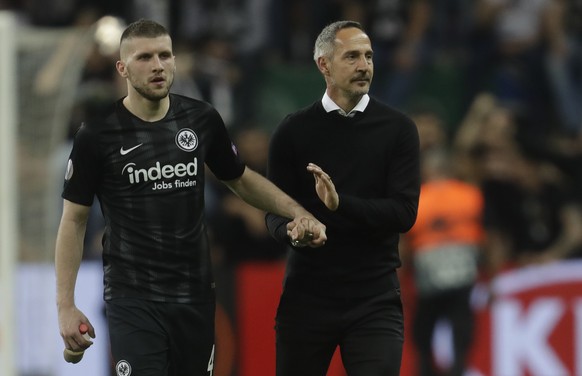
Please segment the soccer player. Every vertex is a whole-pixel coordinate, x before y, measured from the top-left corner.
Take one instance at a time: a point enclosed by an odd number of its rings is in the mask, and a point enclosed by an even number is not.
[[[308,241],[311,247],[320,247],[326,240],[325,227],[300,205],[259,174],[246,167],[239,158],[219,114],[207,103],[170,93],[175,69],[171,38],[164,26],[149,20],[141,20],[129,25],[120,38],[120,59],[116,64],[117,71],[127,82],[127,95],[115,103],[108,114],[83,124],[76,134],[67,169],[63,193],[64,208],[56,243],[57,302],[60,331],[66,348],[77,351],[87,348],[93,342],[83,339],[78,330],[80,323],[87,323],[91,338],[96,335],[87,317],[74,305],[75,284],[83,250],[82,246],[89,210],[95,196],[99,199],[105,221],[103,243],[104,295],[112,352],[118,375],[161,376],[212,376],[214,352],[215,287],[211,271],[209,248],[204,215],[205,166],[246,202],[263,210],[276,212],[287,219],[287,232],[291,241]]]
[[[303,240],[290,244],[286,232],[286,220],[275,213],[267,213],[268,226],[273,236],[291,246],[284,285],[276,317],[277,376],[324,376],[335,350],[339,346],[344,366],[349,376],[399,376],[403,344],[403,316],[398,278],[396,272],[401,263],[398,252],[399,234],[410,229],[416,220],[420,186],[419,159],[419,139],[416,126],[408,117],[368,95],[373,73],[373,52],[370,40],[358,22],[339,21],[326,26],[315,41],[314,59],[326,82],[326,91],[321,100],[286,117],[272,135],[269,160],[268,178],[326,223],[329,241],[316,252],[304,246]]]

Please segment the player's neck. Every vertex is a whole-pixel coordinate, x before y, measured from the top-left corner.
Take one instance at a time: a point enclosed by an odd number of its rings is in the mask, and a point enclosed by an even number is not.
[[[123,99],[123,104],[127,109],[131,113],[142,120],[148,122],[153,122],[158,121],[164,118],[169,108],[170,102],[169,95],[160,100],[155,101],[147,99],[138,95],[131,95],[131,93]]]

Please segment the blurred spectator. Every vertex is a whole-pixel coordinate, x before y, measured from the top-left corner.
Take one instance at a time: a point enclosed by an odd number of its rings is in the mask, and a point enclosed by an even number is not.
[[[404,237],[404,259],[412,268],[417,293],[415,315],[413,323],[413,337],[417,350],[419,375],[424,376],[443,374],[454,376],[462,376],[466,369],[468,352],[473,339],[474,323],[474,315],[470,302],[471,292],[477,280],[484,237],[484,230],[482,225],[483,197],[479,187],[454,178],[449,154],[441,147],[433,147],[422,152],[422,176],[423,180],[416,224]],[[452,331],[452,363],[446,366],[447,370],[439,370],[433,356],[433,338],[437,324],[442,320],[448,322]]]
[[[245,203],[214,178],[212,174],[207,174],[205,195],[205,204],[215,279],[217,286],[217,353],[215,375],[231,376],[236,374],[236,357],[237,313],[237,291],[241,288],[237,268],[244,263],[261,263],[282,260],[286,254],[286,249],[272,238],[265,227],[265,213]],[[258,128],[250,127],[246,129],[234,131],[233,140],[241,156],[247,165],[263,175],[266,170],[269,134]]]
[[[373,41],[374,55],[374,63],[384,69],[377,70],[375,78],[376,85],[373,89],[373,94],[395,107],[407,106],[421,71],[423,60],[427,57],[428,49],[426,34],[431,21],[431,2],[426,0],[368,0],[367,4],[368,8],[368,27]]]
[[[426,102],[421,103],[420,102],[412,106],[409,114],[419,130],[420,151],[421,155],[431,150],[448,148],[449,140],[449,135],[443,118],[442,111],[438,105]]]
[[[553,96],[553,103],[558,113],[558,119],[562,125],[560,131],[567,135],[582,137],[582,27],[581,23],[582,13],[582,3],[577,0],[559,0],[553,2],[548,16],[549,26],[549,50],[545,61],[549,77],[549,81]]]
[[[82,12],[78,13],[74,23],[78,28],[71,32],[69,36],[63,39],[60,46],[46,65],[40,72],[36,82],[36,91],[45,95],[54,95],[62,79],[61,75],[69,75],[73,73],[65,69],[67,60],[71,58],[66,49],[78,48],[81,43],[86,42],[83,47],[87,49],[75,94],[69,123],[65,133],[65,140],[54,153],[54,167],[58,192],[62,187],[62,178],[65,172],[63,168],[69,155],[73,137],[83,121],[91,118],[101,113],[115,100],[121,97],[125,87],[115,69],[115,62],[118,58],[119,39],[122,31],[125,26],[121,19],[109,16],[98,18],[99,12],[93,8],[84,8]],[[104,221],[98,200],[95,201],[91,208],[84,244],[83,259],[100,259],[102,250],[102,238],[104,227]],[[84,36],[79,31],[84,30],[92,33],[87,41],[83,40]],[[59,199],[59,213],[62,208],[62,203]]]
[[[265,223],[265,213],[247,204],[231,192],[211,183],[212,201],[208,202],[207,209],[210,225],[215,236],[214,240],[219,250],[223,252],[223,262],[230,265],[236,265],[242,262],[253,261],[272,261],[282,259],[286,253],[285,246],[275,241],[268,232]],[[233,138],[241,157],[249,166],[259,173],[265,174],[266,170],[269,135],[258,128],[250,128],[239,131]]]
[[[216,1],[178,1],[172,4],[172,29],[181,41],[196,43],[196,63],[199,88],[204,99],[216,106],[228,125],[233,126],[243,125],[256,120],[258,89],[258,84],[272,33],[272,0],[220,0]]]
[[[512,175],[484,180],[483,187],[486,199],[486,226],[490,236],[489,241],[490,249],[499,255],[497,269],[509,266],[521,266],[567,258],[580,253],[582,242],[582,215],[579,207],[568,201],[562,178],[547,162],[521,152],[517,152],[504,162],[512,165]]]
[[[295,0],[291,1],[283,0],[273,0],[273,19],[276,21],[271,24],[271,29],[273,34],[271,44],[272,49],[286,62],[295,64],[300,63],[306,63],[311,64],[313,59],[313,49],[312,42],[317,36],[320,30],[327,24],[337,20],[341,14],[341,10],[342,0],[322,0],[318,1],[306,0]]]
[[[267,135],[252,126],[260,120],[256,102],[266,64],[312,64],[312,41],[323,25],[338,19],[355,19],[367,25],[375,45],[375,64],[384,67],[377,72],[374,94],[399,107],[413,103],[420,76],[439,58],[453,58],[455,66],[463,66],[466,57],[472,62],[466,80],[472,86],[467,97],[472,103],[459,130],[448,128],[438,107],[413,108],[411,116],[418,126],[426,180],[421,201],[430,202],[441,188],[437,202],[447,203],[447,193],[457,187],[468,195],[472,186],[474,197],[485,193],[488,256],[494,272],[506,266],[520,266],[570,257],[582,257],[582,47],[582,0],[571,0],[235,0],[172,1],[142,0],[118,1],[114,0],[0,0],[0,9],[18,10],[22,20],[39,27],[80,27],[89,30],[102,16],[111,15],[130,21],[145,16],[165,22],[175,35],[177,64],[175,91],[214,103],[236,136],[236,143],[243,158],[255,171],[265,172]],[[456,248],[416,234],[426,225],[433,234],[453,232],[458,223],[446,227],[447,220],[427,220],[435,214],[420,207],[418,228],[409,233],[407,256],[417,272],[418,310],[414,333],[421,356],[422,372],[430,372],[430,341],[436,320],[448,316],[456,329],[463,326],[466,334],[453,336],[456,351],[471,340],[472,320],[467,301],[469,286],[438,292],[427,290],[426,277],[430,272],[426,260],[444,260],[430,251]],[[233,267],[242,262],[280,260],[286,253],[265,231],[263,213],[247,205],[222,186],[208,188],[206,199],[214,253],[228,269],[219,278],[233,278]],[[107,43],[96,39],[90,48],[74,103],[67,142],[82,120],[99,112],[125,89],[112,69],[118,53],[107,49]],[[71,58],[81,36],[77,30],[64,38],[35,78],[35,94],[52,96],[64,75],[72,75],[63,64]],[[20,149],[22,176],[62,175],[60,169],[71,145],[65,142],[55,154],[58,166],[48,172],[38,161],[29,159],[27,149]],[[100,257],[102,218],[96,202],[88,229],[85,258]],[[21,259],[38,259],[32,246],[22,246]],[[462,368],[464,356],[461,350],[451,368],[451,374]],[[455,195],[448,209],[472,203]],[[476,260],[471,256],[460,270],[470,273]],[[556,116],[562,128],[550,125]],[[443,151],[452,139],[450,155]],[[442,87],[442,97],[453,95]],[[445,275],[449,263],[438,269]],[[473,20],[472,39],[467,41]],[[493,93],[481,94],[485,88]]]
[[[489,93],[480,93],[475,98],[465,115],[453,138],[452,145],[454,152],[457,157],[455,160],[458,174],[463,180],[477,184],[481,183],[484,178],[486,161],[483,160],[483,150],[488,149],[512,149],[499,146],[509,141],[515,129],[513,113],[507,108],[500,106],[495,96]],[[491,165],[496,165],[493,160],[487,162]]]
[[[467,53],[467,49],[469,41],[468,36],[474,21],[474,1],[458,0],[434,0],[430,2],[431,10],[431,23],[430,30],[427,37],[435,50],[436,59],[442,58],[458,60],[461,65],[466,64]]]
[[[233,45],[229,39],[213,34],[207,34],[196,41],[194,49],[193,72],[193,79],[200,94],[199,98],[214,105],[222,116],[226,125],[231,128],[235,120],[235,99],[234,94],[235,88],[240,78],[241,72],[234,59]]]
[[[259,107],[257,102],[260,91],[258,83],[260,82],[271,42],[271,18],[273,10],[273,0],[246,0],[241,11],[241,30],[235,33],[234,48],[236,63],[241,71],[240,79],[235,87],[235,117],[236,123],[242,126],[247,126],[251,123],[259,120],[256,115]]]
[[[528,119],[519,117],[511,110],[503,107],[490,95],[482,94],[475,101],[455,139],[455,147],[470,163],[464,171],[471,171],[470,178],[481,186],[485,197],[485,225],[488,236],[487,247],[492,273],[506,268],[566,258],[581,254],[582,240],[582,213],[580,206],[580,198],[574,195],[576,190],[575,179],[571,179],[550,160],[546,151],[538,148],[539,139],[531,134]]]
[[[477,0],[475,28],[472,41],[471,62],[468,77],[471,86],[470,97],[482,90],[491,90],[501,102],[530,117],[531,132],[543,132],[548,128],[553,114],[551,97],[548,84],[548,77],[543,62],[547,52],[547,42],[558,35],[552,31],[553,8],[560,0]]]
[[[529,142],[528,148],[537,155],[548,160],[560,170],[564,177],[568,186],[568,196],[573,203],[582,204],[582,170],[580,167],[582,164],[582,137],[572,137],[571,135],[560,133],[555,134]]]
[[[204,98],[199,89],[196,79],[196,52],[192,43],[181,40],[176,40],[173,47],[176,60],[176,72],[173,87],[173,91],[178,94],[200,99]]]

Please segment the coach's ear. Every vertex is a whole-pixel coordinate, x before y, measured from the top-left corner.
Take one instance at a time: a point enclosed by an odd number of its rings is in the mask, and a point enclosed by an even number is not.
[[[324,56],[321,56],[317,58],[317,63],[316,63],[319,70],[324,76],[328,76],[329,74],[329,69],[328,65],[329,63],[328,59]]]
[[[125,63],[122,61],[120,60],[116,62],[116,69],[120,76],[124,78],[127,78],[127,74],[126,67]]]

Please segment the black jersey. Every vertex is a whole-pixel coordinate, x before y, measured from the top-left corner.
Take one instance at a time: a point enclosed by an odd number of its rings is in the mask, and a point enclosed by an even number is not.
[[[288,261],[286,286],[292,282],[323,293],[343,296],[373,294],[390,288],[390,275],[400,264],[398,249],[399,234],[410,229],[416,220],[420,188],[418,132],[413,122],[407,116],[372,98],[364,112],[357,112],[354,117],[345,117],[336,112],[326,113],[320,101],[285,118],[272,136],[269,159],[268,178],[307,209],[327,227],[328,240],[322,248],[293,248]],[[309,162],[315,163],[331,176],[340,198],[339,208],[336,212],[329,211],[317,196],[312,175],[305,170]],[[268,213],[267,222],[270,232],[281,241],[287,241],[285,224],[288,220]]]
[[[213,298],[214,292],[204,214],[205,163],[219,180],[231,180],[241,176],[245,167],[240,160],[219,114],[207,103],[177,95],[171,94],[169,111],[161,121],[145,122],[130,113],[119,100],[105,118],[83,124],[75,136],[64,185],[63,198],[82,205],[91,205],[94,197],[98,197],[105,220],[105,231],[103,239],[104,295],[106,300],[121,297],[137,297],[156,301],[185,302],[202,301]]]

